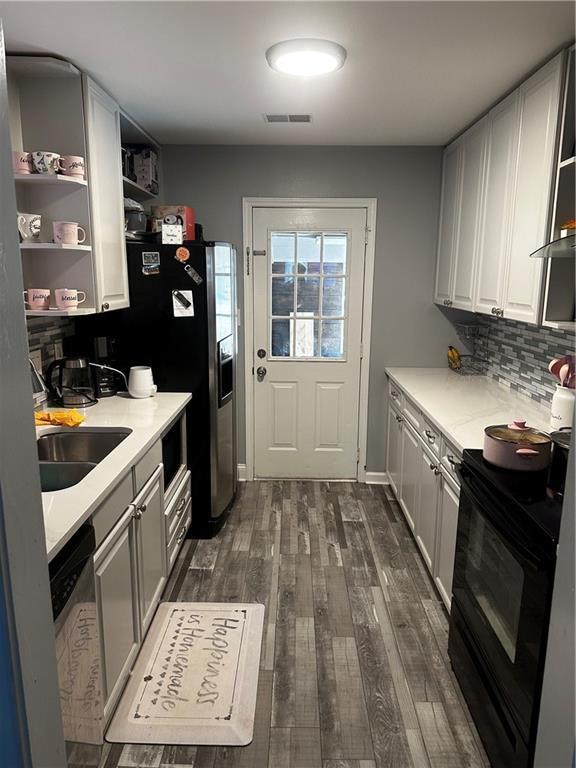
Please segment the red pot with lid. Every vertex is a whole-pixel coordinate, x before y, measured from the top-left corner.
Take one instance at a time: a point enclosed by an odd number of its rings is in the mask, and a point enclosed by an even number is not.
[[[552,441],[549,435],[526,425],[526,421],[517,418],[511,424],[490,426],[485,428],[483,455],[485,460],[501,468],[519,471],[540,471],[546,469],[550,462]]]

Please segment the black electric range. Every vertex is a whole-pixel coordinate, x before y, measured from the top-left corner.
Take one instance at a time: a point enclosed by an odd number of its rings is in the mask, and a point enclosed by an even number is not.
[[[562,504],[548,493],[546,486],[547,473],[516,472],[500,469],[485,462],[481,450],[465,450],[458,472],[461,483],[449,640],[449,656],[493,767],[529,768],[533,761],[559,531]]]

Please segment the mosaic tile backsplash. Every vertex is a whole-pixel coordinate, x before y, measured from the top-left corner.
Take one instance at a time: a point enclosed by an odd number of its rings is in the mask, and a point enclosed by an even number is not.
[[[548,364],[551,359],[571,353],[575,354],[575,333],[536,326],[510,320],[488,318],[489,331],[486,338],[478,346],[483,346],[488,361],[486,374],[539,402],[550,403],[558,381],[548,372]]]
[[[55,342],[61,342],[63,338],[74,334],[74,321],[67,318],[27,318],[28,338],[29,351],[41,350],[43,372],[45,373],[48,366],[56,358],[54,346]]]

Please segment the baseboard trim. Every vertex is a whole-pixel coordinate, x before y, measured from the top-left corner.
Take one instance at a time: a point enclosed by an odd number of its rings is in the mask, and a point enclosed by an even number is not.
[[[365,482],[368,484],[376,484],[383,485],[388,483],[388,477],[386,472],[373,472],[367,471],[365,474]]]
[[[246,464],[238,464],[237,467],[237,478],[239,482],[245,482],[247,478],[247,468]]]

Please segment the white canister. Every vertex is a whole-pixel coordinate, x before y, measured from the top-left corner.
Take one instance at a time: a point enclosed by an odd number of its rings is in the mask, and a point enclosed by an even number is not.
[[[571,427],[573,424],[575,401],[575,390],[558,384],[552,399],[551,405],[550,426],[551,430],[558,430],[563,427]]]
[[[147,398],[153,396],[157,391],[157,386],[154,384],[152,371],[149,366],[135,366],[130,368],[128,382],[128,391],[132,398]]]

